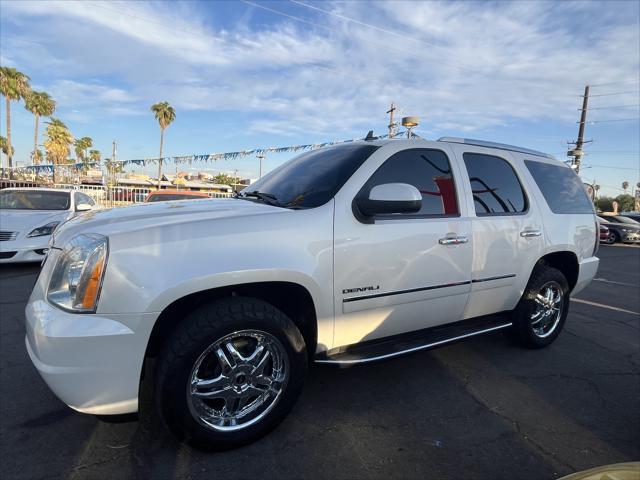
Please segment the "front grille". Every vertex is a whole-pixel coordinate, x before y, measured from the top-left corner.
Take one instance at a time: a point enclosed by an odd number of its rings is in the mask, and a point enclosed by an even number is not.
[[[18,232],[4,231],[0,231],[0,241],[8,241],[15,240],[17,236]]]
[[[15,251],[12,251],[8,252],[0,252],[0,259],[7,259],[11,258],[16,255],[17,252]]]

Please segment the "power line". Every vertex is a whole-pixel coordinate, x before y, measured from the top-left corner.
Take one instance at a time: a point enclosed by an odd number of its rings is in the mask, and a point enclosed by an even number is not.
[[[635,121],[640,120],[640,117],[635,117],[633,118],[612,119],[602,120],[590,121],[586,123],[592,124],[601,123],[617,122],[626,121]]]
[[[627,105],[622,105],[608,106],[602,107],[590,108],[590,110],[603,110],[608,109],[623,108],[640,107],[640,104],[629,104]]]
[[[640,93],[639,91],[634,90],[632,91],[627,91],[608,93],[602,94],[590,95],[590,97],[596,97],[607,96],[618,95],[636,93]]]
[[[329,26],[316,23],[300,17],[254,2],[250,0],[240,0],[244,3],[296,21],[330,31],[342,34],[343,32]],[[410,50],[399,48],[389,43],[385,43],[368,40],[369,43],[391,50],[413,56],[420,56],[420,52],[416,50]],[[438,64],[456,68],[462,71],[472,72],[474,74],[478,74],[478,71],[465,66],[443,60],[438,60]],[[300,4],[313,9],[322,10],[312,6],[301,3]],[[327,12],[328,14],[332,14],[331,12]]]
[[[296,0],[290,0],[290,2],[329,15],[366,27],[401,38],[405,40],[422,43],[434,47],[438,47],[438,45],[434,44],[418,38],[415,38],[404,35],[391,30],[386,29],[370,24],[333,12]]]
[[[155,24],[173,32],[177,31],[181,31],[186,33],[193,34],[193,30],[179,29],[163,23],[127,13],[124,11],[111,9],[100,5],[95,5],[96,7],[116,13],[134,18],[151,23]],[[314,62],[301,62],[297,65],[304,66],[313,67],[331,72],[343,76],[347,78],[351,78],[351,76],[335,68],[328,67]],[[225,44],[231,47],[237,47],[239,43],[233,42],[223,37],[215,36],[215,40]],[[282,58],[267,49],[265,50],[261,50],[261,54],[268,56],[270,56],[275,59],[279,59]],[[245,2],[261,8],[270,9],[265,7],[246,0],[241,0]],[[247,46],[240,43],[240,45],[245,47]]]
[[[592,87],[597,87],[614,85],[618,85],[622,84],[624,85],[631,84],[640,83],[640,79],[636,79],[638,80],[622,81],[610,82],[606,83],[590,85]]]
[[[608,165],[588,164],[587,163],[586,167],[603,168],[605,168],[615,170],[625,170],[640,171],[640,167],[616,167]]]

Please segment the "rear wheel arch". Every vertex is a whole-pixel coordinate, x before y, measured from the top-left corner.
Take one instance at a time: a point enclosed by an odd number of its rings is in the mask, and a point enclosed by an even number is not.
[[[222,298],[237,297],[255,298],[265,301],[281,311],[290,318],[300,331],[305,341],[309,355],[313,355],[317,342],[317,319],[314,301],[309,291],[302,285],[291,282],[279,282],[261,282],[233,285],[204,290],[189,294],[174,301],[163,310],[156,321],[149,337],[145,354],[145,358],[154,357],[159,353],[165,341],[185,317],[189,313],[202,305]]]
[[[532,271],[530,277],[532,276],[539,265],[545,265],[559,270],[565,277],[569,286],[569,291],[572,291],[577,283],[579,272],[579,264],[578,259],[575,253],[570,251],[558,251],[556,252],[548,253],[539,259]]]

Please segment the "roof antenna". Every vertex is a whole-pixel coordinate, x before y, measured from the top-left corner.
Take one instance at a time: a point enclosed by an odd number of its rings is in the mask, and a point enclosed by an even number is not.
[[[370,130],[367,134],[364,140],[367,141],[371,141],[376,139],[377,137],[376,138],[373,134],[373,130]]]

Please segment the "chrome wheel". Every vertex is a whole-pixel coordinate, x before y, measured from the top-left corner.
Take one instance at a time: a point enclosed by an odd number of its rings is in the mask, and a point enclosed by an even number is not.
[[[545,338],[553,333],[561,319],[564,303],[564,296],[563,291],[559,284],[553,281],[545,284],[534,298],[535,306],[534,312],[531,316],[531,326],[535,335],[540,338]]]
[[[289,363],[285,349],[279,340],[267,332],[255,330],[244,330],[229,334],[209,346],[199,357],[194,364],[187,389],[187,397],[189,408],[193,416],[204,426],[217,431],[231,431],[243,429],[257,422],[269,413],[279,400],[286,386],[289,376]]]
[[[616,241],[616,235],[614,232],[610,232],[608,236],[607,235],[606,243],[609,244],[614,244]]]

